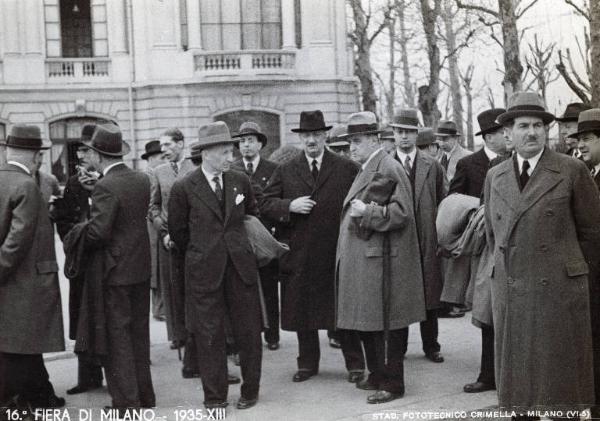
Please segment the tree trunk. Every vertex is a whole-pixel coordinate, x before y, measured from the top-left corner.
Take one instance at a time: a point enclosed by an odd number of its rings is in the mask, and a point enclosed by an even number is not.
[[[517,27],[517,17],[515,11],[514,0],[498,0],[499,15],[500,19],[503,37],[504,65],[505,70],[503,83],[505,96],[505,104],[514,91],[522,91],[522,79],[523,67],[520,60],[519,39],[519,35]]]
[[[389,86],[388,91],[386,95],[387,99],[387,111],[388,121],[392,121],[394,113],[395,101],[396,68],[395,57],[395,53],[396,33],[395,29],[396,22],[395,18],[390,18],[388,22],[389,46]]]
[[[403,77],[404,98],[406,105],[410,108],[415,108],[415,102],[413,84],[411,83],[410,66],[407,46],[408,42],[408,38],[406,30],[405,17],[405,12],[406,4],[403,0],[397,2],[397,13],[399,24],[399,39],[401,58]]]
[[[591,52],[591,75],[590,79],[591,87],[591,102],[594,107],[600,107],[600,2],[596,0],[592,0],[590,3],[590,30]]]
[[[434,7],[430,8],[429,0],[420,0],[424,31],[426,38],[429,63],[429,81],[427,85],[420,86],[418,89],[418,103],[423,119],[424,126],[436,128],[440,117],[440,112],[437,106],[437,101],[439,94],[439,79],[441,68],[439,48],[437,44],[436,23],[438,17],[440,13],[441,0],[434,0]]]
[[[444,8],[443,18],[445,29],[447,48],[449,56],[448,60],[449,82],[452,101],[452,118],[455,123],[460,134],[461,132],[461,139],[464,143],[463,112],[462,97],[461,90],[460,77],[458,63],[458,53],[456,45],[456,36],[452,23],[455,16],[452,12],[452,8],[450,3],[446,1]]]

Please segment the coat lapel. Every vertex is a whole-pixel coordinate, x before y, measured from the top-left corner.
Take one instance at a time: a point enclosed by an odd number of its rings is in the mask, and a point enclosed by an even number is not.
[[[536,167],[522,192],[522,196],[519,202],[520,205],[519,209],[520,213],[523,213],[536,203],[542,196],[557,185],[563,179],[560,175],[560,169],[551,155],[546,149],[542,155]]]
[[[383,150],[380,150],[368,163],[365,169],[360,171],[354,181],[344,201],[343,208],[363,190],[367,187],[375,175],[379,167],[381,161],[386,154]]]
[[[313,190],[314,190],[315,184],[312,174],[309,168],[308,162],[303,151],[299,156],[295,158],[294,167],[295,172],[297,173],[305,184]]]
[[[215,214],[223,222],[223,215],[219,204],[215,194],[205,177],[204,174],[199,167],[190,181],[197,187],[193,190],[201,201],[202,200]]]
[[[325,149],[319,173],[316,184],[315,189],[316,190],[325,183],[325,182],[333,172],[336,164],[335,160],[333,158],[333,153],[326,150]]]
[[[423,155],[417,150],[415,162],[416,167],[415,180],[415,189],[414,193],[415,199],[415,203],[418,203],[421,194],[426,180],[432,164],[429,160],[425,159]]]
[[[225,218],[224,223],[227,224],[231,215],[233,207],[235,206],[235,197],[239,194],[241,194],[240,188],[236,184],[231,174],[227,173],[223,174],[224,187],[225,203]]]
[[[499,171],[496,181],[492,187],[509,207],[514,211],[516,211],[517,203],[519,199],[520,193],[518,182],[513,169],[513,163],[511,159],[510,162],[506,162],[500,165],[504,166]]]

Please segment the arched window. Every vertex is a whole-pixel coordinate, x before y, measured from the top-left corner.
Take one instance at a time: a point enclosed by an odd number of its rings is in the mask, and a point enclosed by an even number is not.
[[[280,49],[282,44],[281,27],[281,0],[200,0],[200,11],[203,48],[209,51],[238,50]]]

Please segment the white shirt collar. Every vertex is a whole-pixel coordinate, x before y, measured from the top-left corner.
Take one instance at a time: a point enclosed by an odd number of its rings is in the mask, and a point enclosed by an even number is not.
[[[594,167],[595,173],[596,175],[600,174],[600,163],[595,166]]]
[[[543,148],[538,154],[528,159],[530,166],[530,170],[529,168],[528,173],[530,176],[533,172],[538,163],[540,158],[543,153],[545,148]],[[526,160],[517,153],[517,159],[519,174],[522,170],[523,162]]]
[[[215,183],[213,179],[216,175],[219,179],[221,186],[222,189],[223,187],[223,173],[217,173],[209,172],[209,171],[205,169],[205,167],[201,165],[201,169],[209,184],[213,190],[214,192],[215,188]]]
[[[118,165],[124,165],[124,162],[120,161],[115,163],[114,163],[106,167],[103,172],[103,176],[106,176],[109,171],[110,170],[114,167]]]
[[[382,150],[382,148],[378,148],[378,149],[374,151],[362,165],[362,170],[364,171],[366,167],[372,158],[378,153]]]
[[[244,168],[246,171],[248,164],[248,163],[252,163],[254,171],[256,171],[260,161],[260,155],[258,154],[250,161],[243,158]]]
[[[308,162],[310,170],[311,168],[312,170],[312,164],[313,160],[316,160],[317,162],[317,166],[318,170],[320,170],[324,154],[324,152],[319,155],[319,156],[314,158],[309,156],[305,154],[305,156]]]
[[[490,162],[498,156],[498,154],[494,152],[485,145],[484,146],[484,151]]]
[[[18,167],[24,170],[27,174],[32,175],[32,174],[29,168],[28,168],[24,165],[16,161],[9,160],[8,162],[7,160],[7,164],[10,164]]]
[[[404,152],[399,148],[396,148],[396,152],[402,163],[404,165],[407,156],[411,157],[410,158],[411,165],[414,165],[416,154],[416,147],[408,154]]]

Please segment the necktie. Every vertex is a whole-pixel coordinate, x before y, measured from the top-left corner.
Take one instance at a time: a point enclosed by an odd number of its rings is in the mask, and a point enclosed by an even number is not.
[[[171,162],[171,166],[174,172],[175,176],[178,176],[179,170],[178,166],[176,162]]]
[[[444,153],[443,153],[441,161],[441,164],[446,171],[448,168],[449,161],[447,155]]]
[[[312,164],[312,170],[311,172],[314,180],[316,181],[318,177],[319,171],[318,167],[317,166],[317,160],[315,159],[313,159]]]
[[[411,160],[409,155],[407,155],[405,159],[404,166],[406,172],[409,176],[410,178],[411,168]]]
[[[528,171],[530,167],[529,161],[525,159],[522,166],[522,170],[520,176],[520,180],[521,190],[524,189],[524,188],[528,181],[530,177],[528,173]]]
[[[215,184],[215,195],[216,195],[220,205],[224,204],[223,203],[223,190],[218,176],[214,176],[212,179]]]
[[[253,163],[248,161],[246,171],[249,176],[251,176],[254,172]]]

